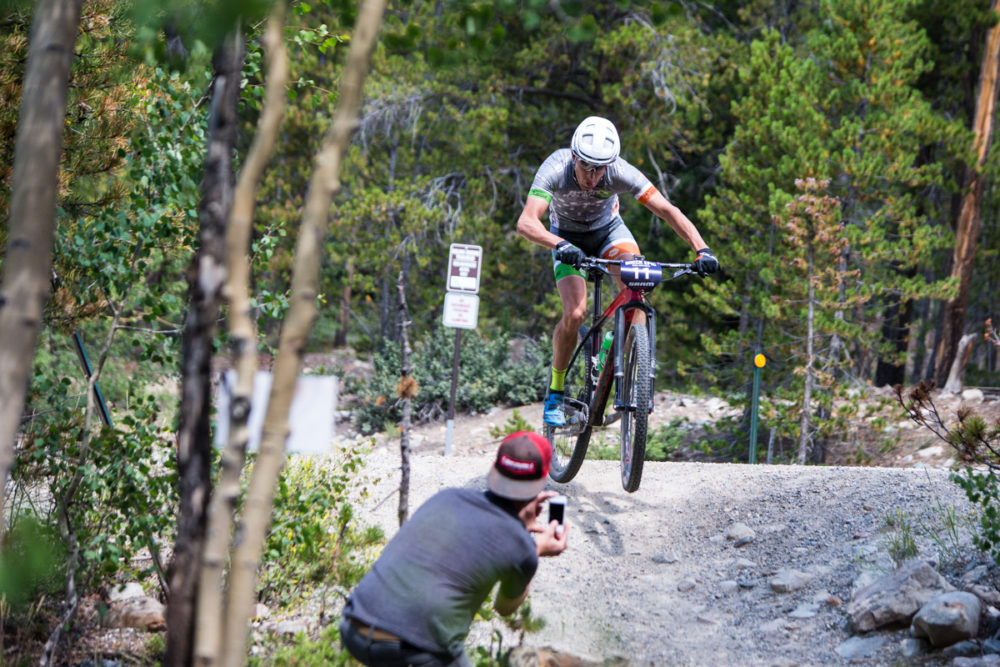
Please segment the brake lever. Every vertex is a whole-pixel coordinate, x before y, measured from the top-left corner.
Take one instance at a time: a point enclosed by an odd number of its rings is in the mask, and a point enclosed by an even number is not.
[[[683,275],[694,274],[698,273],[690,267],[686,267],[677,270],[673,274],[670,279],[672,280],[677,278]]]

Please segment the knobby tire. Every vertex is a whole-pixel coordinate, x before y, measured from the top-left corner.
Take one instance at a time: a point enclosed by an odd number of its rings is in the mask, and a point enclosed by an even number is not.
[[[623,400],[635,409],[624,410],[621,420],[621,432],[620,443],[622,486],[629,494],[639,488],[644,460],[651,392],[650,368],[651,360],[648,331],[644,323],[631,325],[625,343],[625,372],[622,389]]]
[[[593,427],[589,422],[589,406],[593,389],[589,380],[591,357],[588,351],[592,341],[588,340],[577,351],[566,376],[564,393],[568,400],[563,404],[568,424],[560,428],[544,424],[544,434],[551,444],[553,452],[549,475],[555,482],[566,483],[572,480],[578,472],[586,455]]]

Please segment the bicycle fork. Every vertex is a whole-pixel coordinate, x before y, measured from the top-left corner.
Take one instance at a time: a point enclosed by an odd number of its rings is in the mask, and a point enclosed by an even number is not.
[[[626,313],[635,310],[640,310],[645,312],[649,346],[649,376],[650,388],[654,386],[656,368],[655,353],[655,311],[641,300],[632,300],[615,311],[614,322],[614,336],[612,350],[614,370],[615,394],[613,407],[617,411],[624,411],[633,412],[639,407],[632,403],[633,397],[629,396],[627,403],[622,395],[625,370],[624,354],[625,340],[627,336],[626,326],[631,323],[631,316],[626,321]]]

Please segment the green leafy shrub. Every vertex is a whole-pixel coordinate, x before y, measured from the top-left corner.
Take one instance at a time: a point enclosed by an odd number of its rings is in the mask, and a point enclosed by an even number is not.
[[[691,427],[686,417],[675,417],[667,424],[662,424],[648,431],[644,460],[651,461],[670,461],[674,455],[685,447],[685,440],[690,438]],[[620,456],[620,437],[617,422],[613,426],[596,430],[588,449],[588,457],[599,460],[617,460]],[[707,446],[704,442],[695,445],[708,453]]]
[[[361,579],[385,536],[378,527],[359,527],[349,496],[353,494],[367,495],[366,489],[355,488],[357,473],[364,463],[358,450],[351,450],[340,460],[315,457],[292,457],[283,469],[274,496],[272,518],[260,566],[259,595],[265,602],[289,605],[321,584],[350,589]]]
[[[177,507],[175,458],[172,441],[157,423],[160,407],[154,396],[133,398],[129,412],[118,417],[114,428],[102,427],[91,440],[88,451],[83,451],[82,423],[78,415],[63,413],[47,420],[36,420],[25,439],[14,466],[13,478],[20,491],[13,496],[17,502],[26,502],[43,487],[53,502],[38,509],[40,519],[55,532],[59,521],[54,509],[68,497],[69,520],[79,551],[77,586],[83,592],[93,583],[124,576],[142,578],[157,571],[163,577],[160,545],[172,539]]]
[[[548,380],[549,352],[538,341],[522,338],[517,341],[518,348],[523,342],[523,352],[515,354],[511,351],[516,347],[505,333],[488,340],[474,331],[462,333],[459,372],[455,403],[456,410],[463,412],[481,412],[498,405],[518,406],[541,399]],[[455,340],[455,330],[441,326],[414,345],[411,357],[412,374],[420,388],[412,400],[413,418],[417,423],[437,420],[445,416],[449,404]],[[400,378],[400,356],[398,347],[389,346],[373,359],[374,377],[363,385],[351,387],[359,397],[360,403],[354,414],[355,423],[362,433],[368,434],[386,429],[386,425],[398,422],[402,415],[401,402],[395,390]]]
[[[28,614],[30,603],[41,596],[58,593],[63,583],[62,576],[65,551],[54,528],[29,511],[13,516],[9,529],[4,534],[0,551],[0,595],[6,620],[12,615],[19,620]]]
[[[532,427],[516,408],[505,423],[499,426],[494,426],[489,429],[489,433],[491,437],[499,439],[520,431],[532,430]]]
[[[547,625],[544,618],[534,615],[531,605],[530,598],[525,600],[514,613],[508,616],[502,616],[493,609],[494,596],[492,592],[483,603],[476,614],[477,618],[494,624],[494,628],[489,646],[475,646],[466,650],[475,667],[499,667],[509,664],[509,656],[512,650],[522,644],[527,634],[539,632]],[[500,623],[509,630],[517,634],[517,643],[512,646],[504,646],[502,633],[495,624]]]
[[[690,428],[687,418],[673,418],[667,425],[661,425],[649,433],[647,437],[645,460],[656,461],[668,461],[674,453],[682,449],[685,435]]]
[[[335,622],[322,630],[315,641],[302,634],[297,635],[290,645],[279,645],[270,650],[265,645],[264,650],[265,656],[251,657],[248,662],[249,667],[341,667],[358,664],[342,646],[340,640],[338,626]]]

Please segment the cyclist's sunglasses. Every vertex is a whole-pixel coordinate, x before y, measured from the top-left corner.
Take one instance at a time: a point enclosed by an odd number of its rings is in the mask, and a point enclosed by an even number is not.
[[[577,157],[576,159],[578,163],[584,171],[589,172],[593,172],[603,168],[608,165],[597,165],[586,161],[581,158]]]

